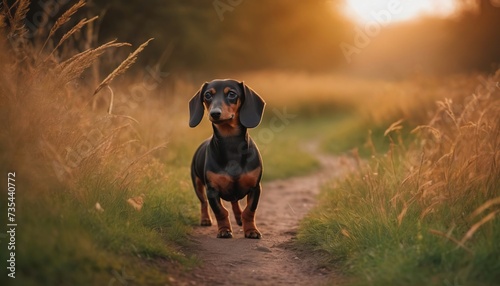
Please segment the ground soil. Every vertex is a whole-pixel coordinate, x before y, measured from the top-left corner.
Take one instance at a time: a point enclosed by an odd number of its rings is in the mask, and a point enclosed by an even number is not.
[[[317,144],[313,142],[304,146],[305,150],[316,156],[321,163],[321,169],[312,174],[264,183],[256,218],[256,224],[263,236],[261,240],[246,239],[241,229],[232,218],[233,239],[216,239],[217,228],[215,224],[210,227],[196,227],[191,237],[194,247],[186,252],[197,256],[202,261],[202,265],[193,270],[186,284],[197,285],[339,285],[344,281],[338,270],[325,267],[320,254],[305,250],[295,244],[297,230],[300,221],[316,203],[316,196],[319,192],[322,185],[328,181],[343,175],[352,165],[347,157],[336,157],[319,154]],[[226,208],[231,211],[229,203]]]

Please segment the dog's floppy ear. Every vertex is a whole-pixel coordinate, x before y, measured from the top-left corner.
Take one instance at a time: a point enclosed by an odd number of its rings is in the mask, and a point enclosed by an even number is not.
[[[263,114],[265,103],[263,99],[254,91],[242,82],[240,84],[244,94],[244,101],[242,106],[240,110],[240,122],[244,127],[249,128],[253,128],[257,126],[260,122]]]
[[[200,123],[202,119],[204,114],[203,97],[203,92],[205,88],[208,83],[206,81],[202,86],[197,92],[191,99],[189,102],[189,109],[190,115],[189,126],[191,127],[195,127]]]

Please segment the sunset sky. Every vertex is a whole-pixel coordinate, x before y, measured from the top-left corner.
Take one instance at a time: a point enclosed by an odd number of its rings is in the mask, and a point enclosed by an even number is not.
[[[383,10],[388,10],[389,3],[396,3],[392,5],[400,5],[399,13],[392,13],[391,17],[391,21],[396,22],[411,20],[415,19],[423,15],[446,15],[452,13],[454,10],[455,4],[455,0],[369,0],[371,1],[363,0],[346,0],[346,4],[344,10],[347,15],[356,21],[363,23],[375,20],[373,19],[373,14]]]

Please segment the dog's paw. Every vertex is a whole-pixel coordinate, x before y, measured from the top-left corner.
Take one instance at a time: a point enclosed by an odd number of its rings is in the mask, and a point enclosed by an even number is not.
[[[230,229],[222,229],[218,231],[217,238],[231,238],[233,237],[232,232]]]
[[[245,238],[256,239],[261,239],[262,237],[261,233],[256,229],[251,230],[245,231]]]
[[[200,225],[203,226],[211,226],[212,224],[211,219],[209,218],[204,218],[206,219],[201,219],[201,221]]]

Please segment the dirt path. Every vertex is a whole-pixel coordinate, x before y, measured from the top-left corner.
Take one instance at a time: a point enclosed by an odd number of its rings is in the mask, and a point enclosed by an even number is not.
[[[259,204],[256,220],[257,225],[264,237],[260,240],[245,239],[242,230],[232,218],[233,233],[234,239],[216,239],[216,226],[208,227],[196,227],[192,238],[197,248],[191,251],[203,261],[203,266],[195,270],[193,279],[189,284],[198,285],[320,285],[325,284],[332,285],[332,281],[340,281],[340,277],[333,271],[322,268],[311,253],[297,250],[292,243],[295,238],[299,222],[314,205],[316,195],[325,181],[343,175],[348,167],[348,158],[327,156],[318,153],[317,143],[309,143],[303,148],[316,156],[323,166],[319,172],[306,176],[274,181],[263,184],[263,191]],[[228,210],[232,209],[227,205]]]

